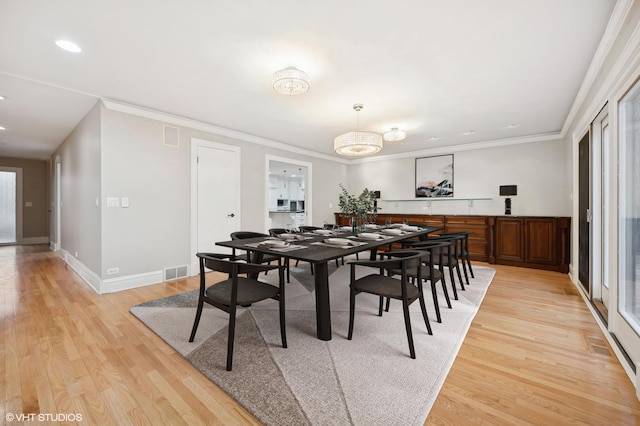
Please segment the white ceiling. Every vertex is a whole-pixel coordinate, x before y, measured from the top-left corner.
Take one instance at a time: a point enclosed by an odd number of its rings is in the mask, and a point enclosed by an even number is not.
[[[100,97],[172,114],[332,156],[334,136],[357,128],[353,103],[364,103],[359,129],[381,132],[397,126],[409,133],[404,143],[386,143],[382,155],[437,147],[550,134],[557,135],[562,129],[612,13],[616,0],[324,0],[238,0],[231,2],[208,0],[70,0],[61,2],[30,0],[0,0],[0,94],[8,98],[0,103],[0,125],[8,129],[0,133],[0,156],[47,158]],[[291,97],[274,92],[271,86],[272,73],[291,64],[309,73],[312,88],[304,95]],[[59,39],[73,40],[84,50],[80,54],[64,52],[53,43]]]

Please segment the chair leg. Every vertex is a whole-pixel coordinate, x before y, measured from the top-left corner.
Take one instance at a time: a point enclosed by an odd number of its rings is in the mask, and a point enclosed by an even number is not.
[[[462,266],[463,271],[465,279],[466,284],[469,285],[469,279],[467,269],[467,267],[463,256],[462,255],[459,259]]]
[[[416,357],[413,339],[410,320],[409,311],[409,307],[406,301],[407,300],[403,300],[403,307],[406,331],[409,345],[410,355],[412,359],[416,359]]]
[[[196,332],[200,321],[203,308],[203,303],[204,303],[203,299],[199,298],[196,315],[191,334],[189,340],[189,342],[193,342],[195,337]]]
[[[448,267],[449,271],[450,278],[452,282],[452,287],[454,294],[455,301],[456,300],[458,300],[457,292],[455,282],[453,271],[453,268],[450,266]]]
[[[470,260],[470,258],[468,253],[467,251],[466,258],[466,262],[469,268],[470,273],[472,278],[475,278],[474,274]]]
[[[441,283],[443,291],[447,305],[448,308],[452,308],[452,307],[448,291],[445,284],[444,277],[443,278],[441,281]]]
[[[379,311],[378,316],[380,316],[381,317],[383,312],[384,298],[383,296],[379,296]]]
[[[442,323],[441,317],[438,300],[437,292],[434,281],[433,282],[430,278],[430,283],[432,292],[432,296],[436,313],[436,319],[438,323]]]
[[[461,288],[464,292],[465,290],[464,283],[462,279],[462,277],[459,266],[457,263],[454,265],[454,269],[455,268],[460,282]]]
[[[350,304],[349,323],[348,336],[348,340],[352,340],[354,322],[355,310],[355,291],[353,287],[351,285],[350,292]]]
[[[287,348],[286,330],[285,313],[285,299],[284,292],[282,289],[279,297],[280,321],[281,336],[282,344],[282,348]]]
[[[433,334],[427,312],[423,294],[421,293],[419,297],[419,300],[423,316],[427,330],[429,335],[433,335]]]
[[[386,305],[385,310],[387,312],[389,312],[390,304],[390,298],[388,297],[386,301]]]
[[[226,370],[231,372],[232,368],[233,357],[234,339],[235,332],[236,312],[236,305],[231,306],[230,315],[228,335],[227,361]]]

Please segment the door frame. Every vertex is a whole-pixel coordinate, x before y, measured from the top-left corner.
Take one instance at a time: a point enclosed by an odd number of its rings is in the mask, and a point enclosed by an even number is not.
[[[305,167],[307,168],[307,175],[305,181],[305,224],[309,225],[313,225],[312,210],[313,212],[312,197],[312,163],[300,160],[267,154],[265,156],[265,193],[263,210],[265,214],[264,222],[265,226],[265,232],[268,232],[269,214],[269,169],[270,161],[275,161]]]
[[[14,243],[1,243],[0,245],[8,245],[21,244],[23,235],[22,228],[22,218],[23,214],[22,207],[22,190],[23,192],[22,175],[23,171],[22,168],[0,166],[0,171],[8,172],[12,172],[16,173],[16,224],[15,235],[16,235]]]
[[[242,224],[242,218],[241,213],[242,209],[241,198],[241,154],[241,148],[238,146],[216,142],[195,138],[191,138],[190,149],[190,176],[191,180],[190,189],[190,235],[190,251],[189,255],[190,263],[190,275],[195,275],[199,274],[198,258],[196,256],[198,244],[198,223],[197,219],[198,207],[198,148],[201,147],[237,152],[238,156],[238,166],[235,178],[238,183],[239,190],[236,193],[236,203],[238,219],[238,223]]]

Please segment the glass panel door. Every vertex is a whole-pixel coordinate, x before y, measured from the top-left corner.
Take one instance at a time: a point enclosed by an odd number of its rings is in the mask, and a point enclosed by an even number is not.
[[[640,293],[637,289],[640,285],[640,83],[636,83],[621,101],[619,108],[619,198],[618,220],[619,232],[618,246],[619,252],[619,312],[636,333],[640,334]]]
[[[0,244],[12,244],[16,243],[17,213],[17,195],[16,191],[17,183],[17,174],[14,172],[4,171],[0,171]]]

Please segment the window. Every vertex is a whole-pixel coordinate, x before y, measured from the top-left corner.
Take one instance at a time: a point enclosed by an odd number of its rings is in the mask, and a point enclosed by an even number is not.
[[[639,290],[640,280],[640,82],[636,82],[633,88],[624,96],[619,106],[619,204],[618,213],[619,235],[619,305],[620,313],[636,332],[640,334],[640,294]]]

